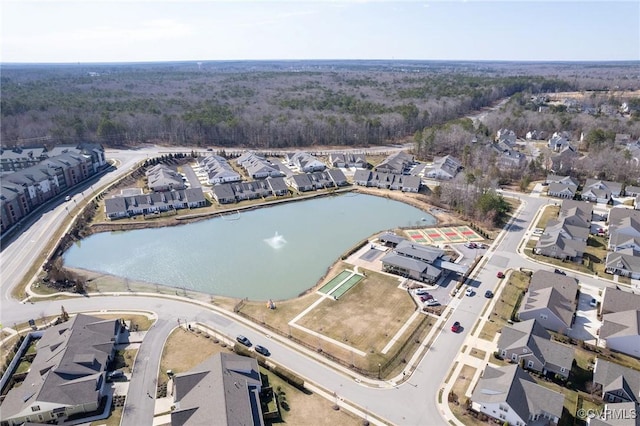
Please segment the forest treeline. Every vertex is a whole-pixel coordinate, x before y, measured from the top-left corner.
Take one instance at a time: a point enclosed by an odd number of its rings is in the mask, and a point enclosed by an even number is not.
[[[353,63],[291,64],[287,67],[248,62],[225,69],[204,63],[180,64],[31,66],[5,65],[2,70],[1,131],[3,146],[23,145],[43,137],[53,144],[86,140],[100,142],[108,146],[133,146],[145,143],[157,143],[194,146],[244,146],[258,149],[323,145],[365,146],[383,144],[399,140],[431,126],[440,125],[493,104],[498,100],[520,93],[545,93],[579,89],[586,84],[597,89],[612,80],[597,79],[583,68],[507,66],[503,64],[446,63],[432,64],[427,63],[358,65]],[[612,70],[597,68],[606,73]]]

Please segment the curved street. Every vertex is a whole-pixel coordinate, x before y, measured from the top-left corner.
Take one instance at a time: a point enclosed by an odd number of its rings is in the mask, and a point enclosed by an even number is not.
[[[244,334],[257,344],[268,342],[272,360],[283,365],[329,393],[335,393],[336,398],[359,407],[360,411],[380,417],[386,422],[400,425],[447,424],[437,404],[438,392],[451,366],[488,299],[477,297],[454,298],[442,318],[449,318],[434,339],[432,346],[421,359],[415,360],[416,367],[408,381],[398,385],[391,381],[382,382],[376,387],[354,380],[354,376],[317,359],[317,354],[295,346],[285,339],[269,336],[257,326],[248,324],[232,314],[216,312],[212,308],[175,297],[162,299],[154,295],[136,295],[126,294],[103,296],[78,297],[48,302],[22,303],[11,297],[11,290],[29,270],[34,262],[43,262],[39,257],[48,240],[47,236],[62,224],[67,212],[63,204],[42,213],[38,221],[2,250],[0,260],[2,293],[0,319],[5,328],[35,318],[59,314],[62,304],[69,313],[109,310],[152,311],[158,318],[141,345],[134,367],[134,373],[130,383],[128,400],[122,424],[152,424],[153,412],[153,400],[136,397],[154,389],[164,340],[178,324],[178,319],[199,322],[230,336]],[[488,289],[496,291],[498,271],[521,268],[554,270],[552,266],[542,265],[518,254],[518,248],[538,210],[550,201],[546,198],[505,192],[505,195],[519,198],[523,203],[511,222],[496,240],[471,276],[477,293],[482,294]],[[120,162],[120,167],[102,178],[92,187],[100,187],[122,175],[138,162],[157,152],[157,148],[134,151],[108,151],[108,155]],[[583,283],[602,287],[610,284],[592,276],[569,272]],[[454,321],[460,321],[464,326],[462,333],[452,333],[449,328]],[[74,198],[80,201],[91,192],[90,188]],[[368,420],[372,423],[379,423],[369,415]]]

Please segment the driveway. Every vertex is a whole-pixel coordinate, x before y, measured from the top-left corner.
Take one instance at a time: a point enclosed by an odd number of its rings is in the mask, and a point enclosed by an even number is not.
[[[189,182],[191,188],[199,188],[201,187],[201,183],[198,177],[193,169],[190,165],[184,165],[182,169],[186,177]]]
[[[580,287],[580,292],[574,325],[568,334],[571,338],[582,340],[592,344],[596,344],[597,334],[601,324],[597,317],[597,307],[590,306],[590,301],[595,298],[600,305],[601,299],[598,288],[582,284]]]

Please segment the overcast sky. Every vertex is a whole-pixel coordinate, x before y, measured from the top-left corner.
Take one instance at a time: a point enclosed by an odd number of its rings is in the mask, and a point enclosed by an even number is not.
[[[613,1],[481,1],[477,0],[423,1],[328,0],[312,1],[180,1],[158,0],[136,1],[107,1],[85,0],[75,2],[59,1],[1,0],[1,24],[0,53],[2,62],[119,62],[207,60],[324,59],[501,60],[556,61],[595,60],[599,61],[640,60],[640,0]]]

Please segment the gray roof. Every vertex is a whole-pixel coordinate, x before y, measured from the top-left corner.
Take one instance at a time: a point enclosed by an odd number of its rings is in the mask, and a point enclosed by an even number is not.
[[[640,415],[631,415],[631,413],[640,413],[640,403],[634,402],[623,402],[619,403],[612,403],[606,404],[603,413],[612,413],[609,415],[605,415],[602,417],[596,417],[589,420],[589,426],[640,426]],[[620,413],[618,416],[610,415],[614,413]]]
[[[593,374],[593,382],[599,384],[603,387],[603,392],[611,391],[625,387],[635,396],[636,400],[640,400],[640,371],[634,370],[623,366],[597,357]]]
[[[580,223],[571,223],[577,226],[579,225],[588,227],[591,222],[593,213],[593,205],[582,201],[572,200],[563,200],[559,215],[559,220],[561,220],[576,217],[580,219]]]
[[[517,348],[526,346],[531,336],[538,336],[547,339],[551,338],[550,334],[534,319],[515,323],[514,324],[503,327],[498,341],[498,348],[502,349]]]
[[[532,275],[528,291],[523,301],[519,312],[525,312],[546,307],[565,323],[569,328],[572,323],[573,316],[576,309],[576,298],[578,289],[577,279],[547,271],[539,270]]]
[[[561,183],[550,183],[548,189],[548,193],[552,195],[555,194],[566,193],[570,194],[575,195],[578,186],[577,185]]]
[[[638,309],[611,313],[603,315],[603,322],[599,332],[599,337],[605,339],[613,337],[634,336],[640,335],[640,305]]]
[[[437,259],[443,256],[445,252],[441,249],[435,247],[431,247],[413,243],[410,241],[405,239],[398,244],[394,251],[401,255],[418,259],[429,263],[433,263]]]
[[[347,181],[346,177],[343,172],[339,169],[331,169],[327,171],[327,172],[335,184],[338,185],[345,184]]]
[[[625,187],[625,193],[628,194],[633,193],[640,194],[640,186],[635,186],[629,185]]]
[[[556,251],[570,257],[575,257],[584,252],[587,245],[585,241],[577,240],[572,240],[570,236],[570,230],[565,230],[561,223],[554,222],[545,229],[545,233],[541,235],[536,245],[536,249],[543,249],[548,250],[555,247]],[[568,231],[564,233],[563,231]]]
[[[284,192],[288,191],[288,187],[283,177],[270,177],[266,179],[267,184],[270,186],[271,190],[275,193],[280,192]]]
[[[569,184],[575,186],[579,186],[579,181],[576,179],[570,176],[562,176],[553,174],[549,174],[548,176],[547,174],[546,182],[551,184],[552,183],[558,183]]]
[[[232,185],[229,183],[225,183],[221,184],[213,185],[213,192],[215,197],[219,200],[231,200],[231,199],[235,200],[235,194]]]
[[[100,397],[100,388],[98,384],[103,380],[108,361],[114,347],[114,338],[119,330],[119,320],[107,320],[79,313],[68,321],[52,327],[46,330],[37,344],[37,352],[30,369],[22,385],[11,390],[7,395],[2,405],[2,416],[3,420],[13,417],[35,405],[72,406],[95,403]]]
[[[508,326],[503,327],[498,343],[498,348],[508,350],[526,347],[544,364],[550,364],[570,370],[574,359],[574,348],[551,340],[551,336],[535,319],[531,319]]]
[[[298,174],[291,177],[298,188],[303,188],[312,187],[313,185],[309,175],[307,174]]]
[[[479,403],[506,403],[526,422],[532,414],[548,413],[560,418],[562,414],[564,395],[537,384],[526,371],[525,371],[516,364],[498,368],[494,368],[487,366],[472,395],[472,401]]]
[[[380,241],[385,242],[389,242],[394,244],[398,244],[403,241],[406,241],[406,239],[394,233],[388,232],[386,232],[381,234],[378,238]]]
[[[604,295],[601,306],[601,314],[604,314],[616,312],[621,312],[636,309],[640,306],[640,294],[635,294],[629,291],[624,291],[616,288],[608,287],[604,290]]]
[[[619,194],[622,188],[622,184],[617,182],[610,181],[606,181],[595,179],[587,179],[583,188],[583,192],[586,190],[591,189],[596,190],[602,193],[610,193]]]
[[[372,173],[371,171],[364,169],[359,169],[355,171],[353,179],[357,182],[362,181],[369,181],[371,177]]]
[[[609,252],[606,258],[606,269],[609,270],[615,270],[615,269],[628,271],[635,274],[640,273],[640,256],[636,256],[632,249],[628,249],[626,250],[622,250],[615,252]]]
[[[259,425],[263,424],[257,392],[261,387],[261,379],[256,359],[225,353],[220,353],[210,357],[188,372],[179,374],[174,377],[174,385],[175,389],[174,398],[176,408],[171,414],[171,426],[195,426],[213,424],[236,425]]]
[[[425,274],[429,276],[436,277],[440,275],[441,269],[424,261],[401,255],[394,252],[389,252],[380,260],[385,264],[416,272],[420,274]]]
[[[145,174],[148,180],[148,187],[153,190],[157,188],[164,188],[164,187],[176,189],[183,189],[185,185],[181,175],[180,175],[169,167],[163,164],[158,164],[147,170]]]
[[[407,166],[411,164],[414,160],[413,156],[403,151],[399,151],[390,155],[381,162],[375,169],[376,170],[380,169],[380,170],[398,174],[402,173]]]

